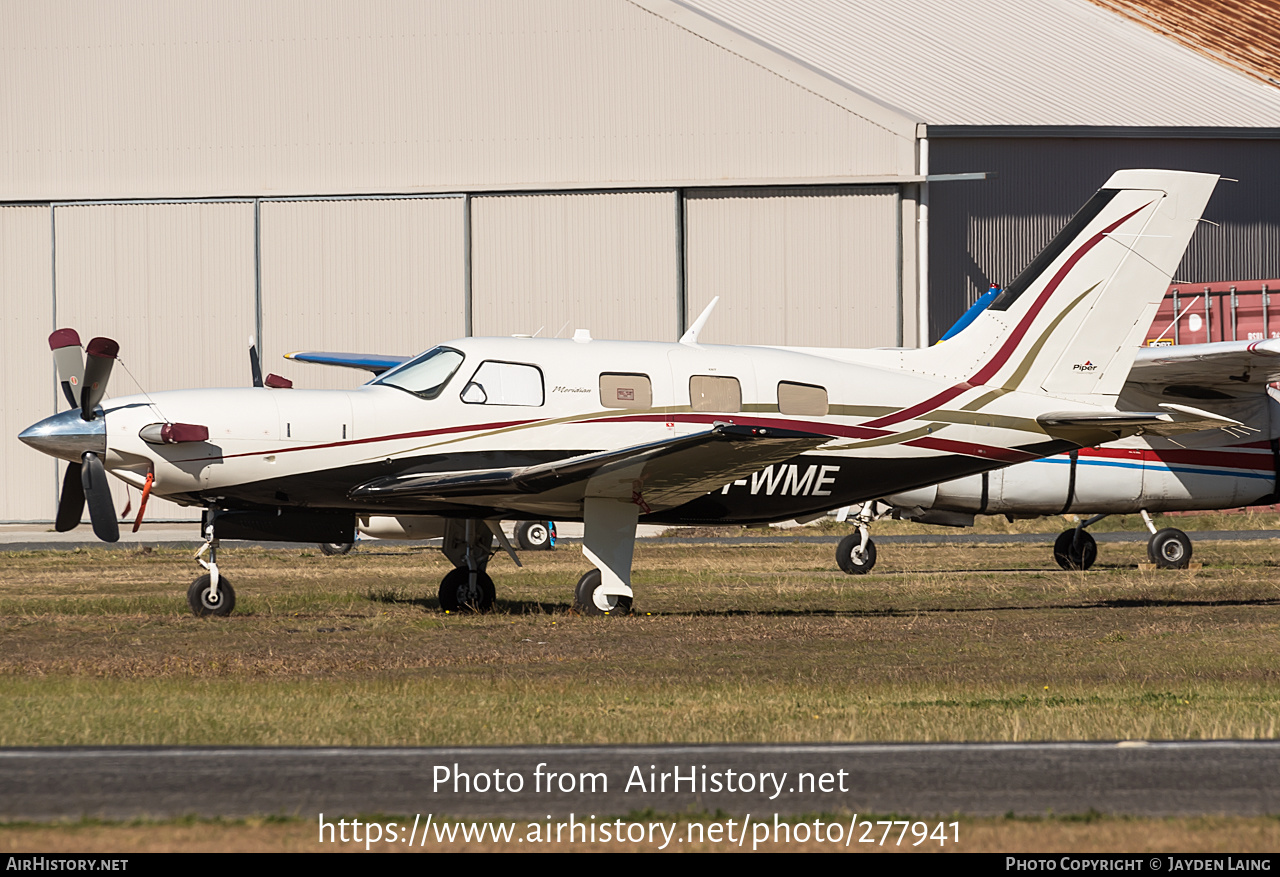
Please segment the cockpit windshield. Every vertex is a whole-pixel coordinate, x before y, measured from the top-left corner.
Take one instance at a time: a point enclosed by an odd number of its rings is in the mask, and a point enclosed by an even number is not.
[[[464,358],[462,353],[452,348],[436,347],[386,373],[372,383],[393,386],[425,399],[434,399],[439,396],[450,379],[460,366]]]

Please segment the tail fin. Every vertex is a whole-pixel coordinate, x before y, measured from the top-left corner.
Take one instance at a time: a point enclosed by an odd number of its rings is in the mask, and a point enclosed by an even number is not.
[[[1124,170],[1116,172],[1032,263],[965,330],[944,343],[920,352],[920,365],[930,372],[949,374],[972,385],[986,385],[1067,397],[1116,396],[1126,381],[1136,352],[1187,246],[1218,177],[1214,175],[1160,170]]]

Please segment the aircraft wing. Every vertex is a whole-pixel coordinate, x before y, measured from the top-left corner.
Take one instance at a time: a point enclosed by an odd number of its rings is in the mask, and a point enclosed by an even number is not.
[[[286,359],[302,362],[366,370],[372,372],[375,376],[407,361],[411,357],[373,354],[299,351],[284,354]]]
[[[468,471],[409,473],[375,479],[353,489],[350,497],[369,500],[433,499],[529,495],[552,496],[559,501],[580,500],[589,496],[633,499],[648,512],[675,507],[773,463],[789,459],[830,441],[829,435],[719,423],[709,429],[691,434],[616,450],[604,451],[526,467]]]
[[[1130,371],[1129,384],[1179,386],[1191,389],[1238,389],[1246,383],[1260,387],[1280,380],[1280,339],[1237,341],[1141,348]],[[1212,392],[1198,396],[1187,394],[1194,398],[1215,398]]]

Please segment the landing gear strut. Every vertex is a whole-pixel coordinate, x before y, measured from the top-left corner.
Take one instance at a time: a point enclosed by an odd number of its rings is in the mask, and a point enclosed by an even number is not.
[[[206,540],[196,555],[197,563],[210,572],[197,578],[188,589],[187,597],[190,608],[197,617],[218,616],[227,616],[234,610],[235,600],[234,591],[226,578],[220,575],[217,560],[218,541],[214,536],[214,518],[219,513],[215,510],[210,510],[205,517],[204,535]],[[206,553],[209,560],[203,559]]]
[[[589,497],[584,500],[584,523],[583,554],[597,567],[582,576],[575,589],[574,608],[580,613],[590,616],[616,616],[632,614],[633,593],[630,582],[636,527],[643,500],[637,490],[630,500],[608,497]]]

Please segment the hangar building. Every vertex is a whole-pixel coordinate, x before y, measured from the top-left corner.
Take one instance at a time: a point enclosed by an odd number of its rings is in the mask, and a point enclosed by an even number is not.
[[[702,337],[706,342],[822,346],[918,345],[936,337],[990,281],[1007,283],[1114,168],[1138,165],[1212,170],[1242,181],[1218,193],[1182,271],[1188,281],[1280,276],[1280,184],[1273,173],[1280,134],[1280,92],[1271,84],[1086,0],[864,2],[732,0],[277,0],[272,3],[132,0],[117,4],[7,4],[0,36],[0,298],[0,350],[8,395],[0,415],[0,521],[52,521],[60,477],[53,462],[21,446],[14,435],[60,405],[46,338],[56,326],[117,338],[122,350],[110,392],[248,384],[248,339],[258,338],[266,366],[305,387],[356,385],[360,376],[280,360],[295,348],[408,354],[464,334],[568,334],[585,327],[596,337],[674,340],[714,295],[721,304]],[[156,502],[148,518],[192,518],[191,511]]]

